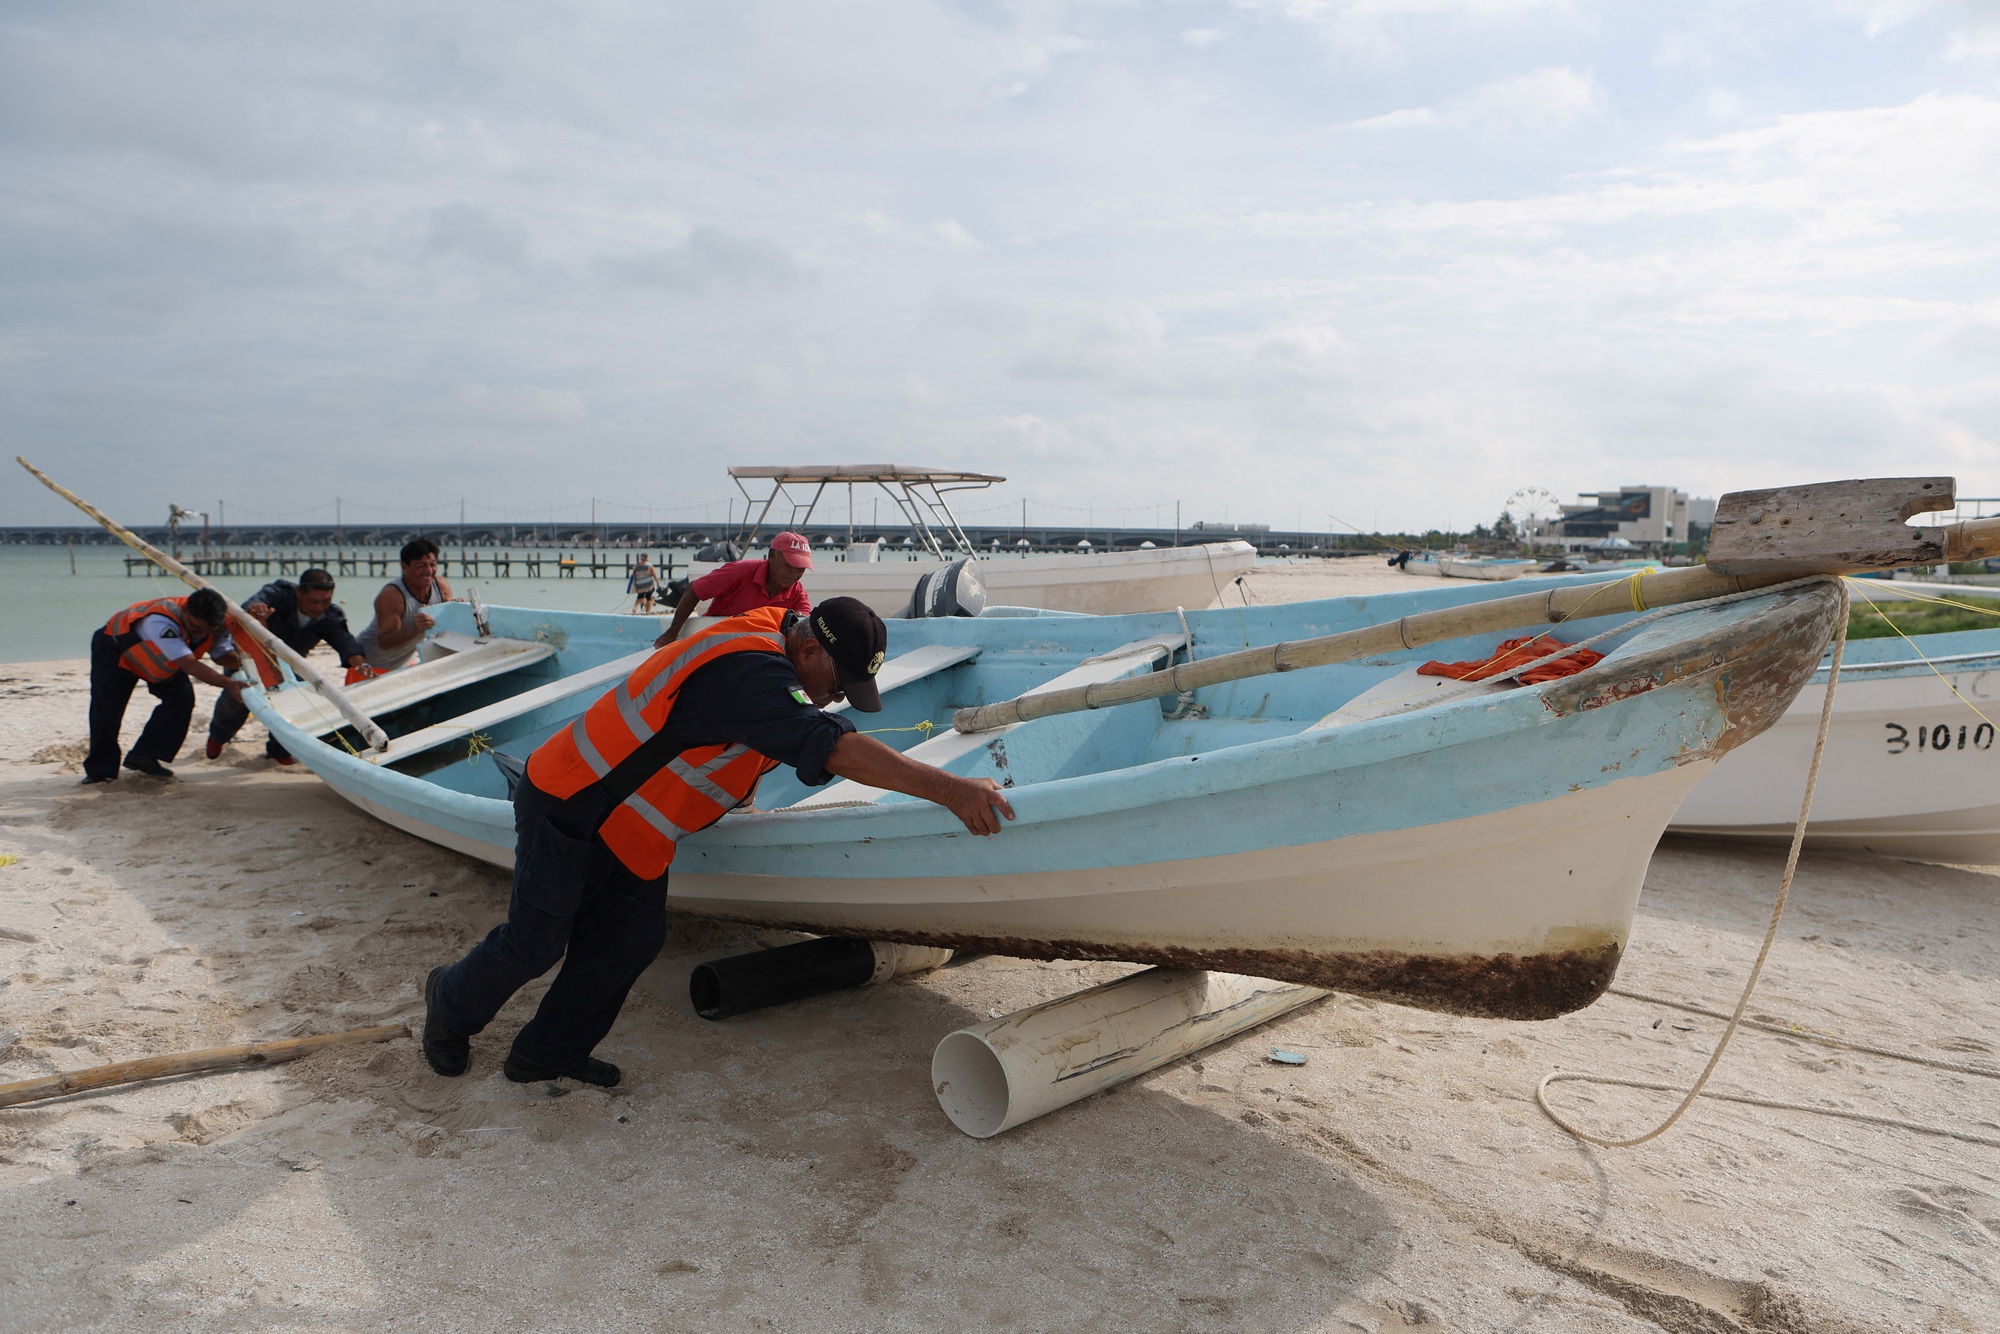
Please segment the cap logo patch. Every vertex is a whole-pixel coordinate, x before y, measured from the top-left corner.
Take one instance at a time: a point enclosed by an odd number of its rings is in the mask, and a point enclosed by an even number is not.
[[[879,650],[869,660],[866,670],[868,675],[872,676],[878,673],[885,659],[885,654]]]

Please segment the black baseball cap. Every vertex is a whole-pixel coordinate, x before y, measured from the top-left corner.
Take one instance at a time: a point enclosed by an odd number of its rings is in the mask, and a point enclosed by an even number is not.
[[[835,597],[815,607],[808,618],[813,634],[834,662],[842,691],[853,706],[864,712],[879,712],[882,706],[875,678],[884,661],[888,634],[883,620],[868,605],[852,597]]]

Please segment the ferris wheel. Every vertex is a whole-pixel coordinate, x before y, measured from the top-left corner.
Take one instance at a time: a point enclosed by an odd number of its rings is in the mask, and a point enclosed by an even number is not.
[[[1516,531],[1524,541],[1541,534],[1546,527],[1562,517],[1562,508],[1558,497],[1546,488],[1530,486],[1519,489],[1510,496],[1503,507],[1503,512],[1513,521]]]

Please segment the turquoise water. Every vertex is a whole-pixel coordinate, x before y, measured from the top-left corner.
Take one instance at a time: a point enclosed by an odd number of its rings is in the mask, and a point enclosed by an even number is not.
[[[152,597],[184,595],[189,587],[155,568],[150,575],[127,576],[123,558],[132,553],[122,546],[76,547],[72,575],[70,553],[61,547],[0,546],[0,659],[0,663],[87,658],[91,634],[117,610]],[[461,597],[470,586],[488,603],[595,612],[618,612],[628,608],[622,552],[608,555],[615,568],[596,580],[580,569],[576,578],[554,577],[555,552],[548,551],[542,578],[492,576],[484,567],[477,578],[450,576],[453,588]],[[373,598],[387,577],[363,574],[340,577],[335,594],[356,633],[371,619]],[[254,593],[276,574],[214,578],[215,585],[238,603]],[[689,553],[675,553],[675,573],[685,573]],[[518,573],[525,550],[513,550]],[[656,568],[664,553],[654,550]]]
[[[0,546],[0,663],[87,658],[91,633],[118,610],[147,598],[183,595],[189,587],[152,566],[148,574],[126,574],[125,558],[133,553],[123,546],[77,547],[74,554],[62,547]],[[612,568],[596,580],[580,569],[575,579],[555,577],[556,550],[511,549],[517,572],[526,556],[539,553],[545,561],[543,577],[497,577],[483,564],[488,553],[481,549],[482,572],[476,577],[447,574],[461,598],[470,587],[488,604],[609,613],[627,610],[631,599],[625,594],[624,551],[605,553]],[[388,577],[380,573],[341,576],[335,599],[346,611],[352,631],[359,632],[372,616],[372,598]],[[214,584],[239,604],[277,574],[215,577]],[[672,552],[674,575],[685,575],[691,551]],[[660,570],[668,553],[656,548],[650,552]],[[906,559],[905,553],[884,551],[883,559]],[[1266,558],[1259,563],[1286,563],[1284,558]]]

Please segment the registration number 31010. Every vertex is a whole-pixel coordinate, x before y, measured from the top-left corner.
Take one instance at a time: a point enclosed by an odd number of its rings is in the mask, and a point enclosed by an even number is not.
[[[1912,728],[1900,723],[1885,723],[1887,754],[1899,754],[1912,750],[1937,752],[1968,749],[1991,750],[1995,740],[1994,725],[1983,722],[1973,727],[1961,723],[1955,730],[1950,724],[1920,725]]]

